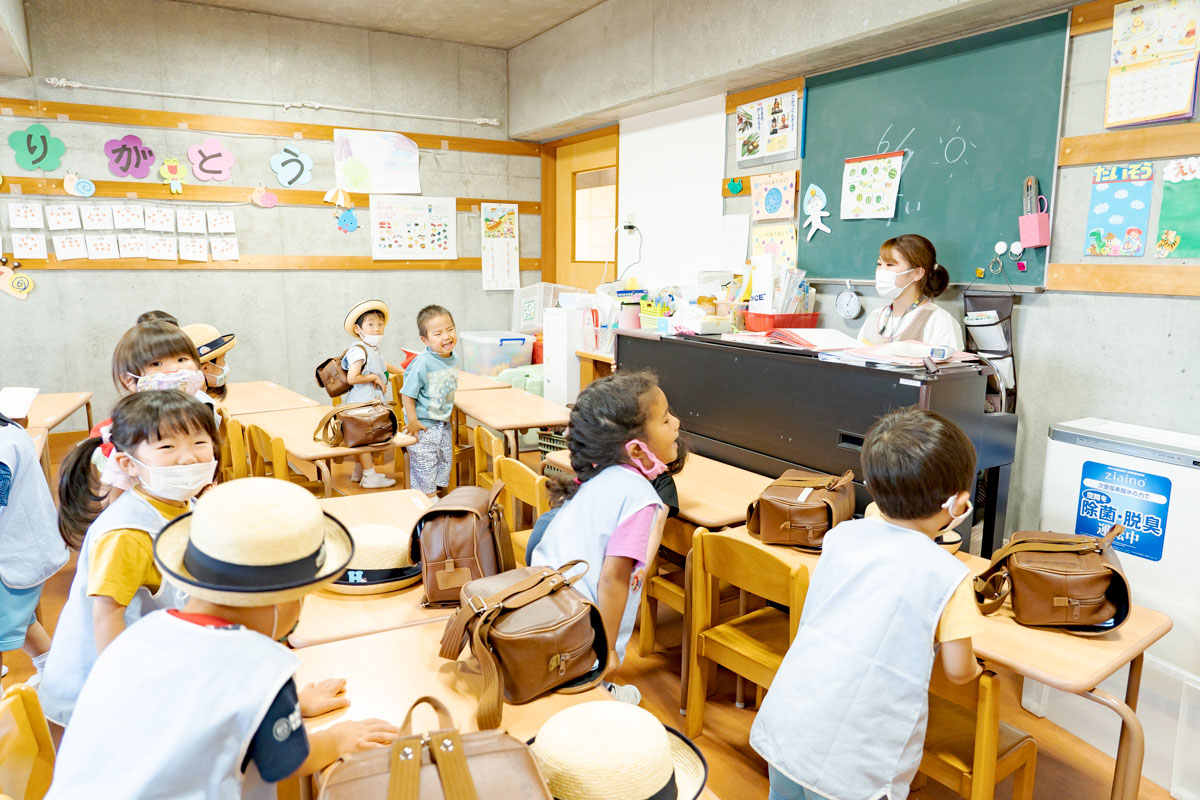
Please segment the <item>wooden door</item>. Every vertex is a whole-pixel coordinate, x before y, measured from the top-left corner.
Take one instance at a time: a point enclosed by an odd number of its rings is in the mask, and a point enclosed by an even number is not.
[[[616,262],[618,133],[615,126],[543,145],[543,280],[594,290],[600,283],[615,280]],[[547,264],[546,253],[552,247],[553,263]],[[554,205],[550,214],[546,214],[545,203]]]

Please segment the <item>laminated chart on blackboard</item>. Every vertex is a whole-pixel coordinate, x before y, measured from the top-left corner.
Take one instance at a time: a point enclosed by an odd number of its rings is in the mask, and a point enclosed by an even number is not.
[[[900,181],[904,151],[898,151],[875,155],[846,158],[843,174],[840,219],[890,219],[895,216],[896,203]]]
[[[372,256],[374,260],[457,259],[456,200],[452,197],[414,197],[383,195],[370,195],[371,240]]]

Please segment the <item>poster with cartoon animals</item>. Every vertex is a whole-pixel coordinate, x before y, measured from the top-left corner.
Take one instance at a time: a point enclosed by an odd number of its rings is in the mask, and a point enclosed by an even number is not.
[[[1159,58],[1191,52],[1197,50],[1197,22],[1200,17],[1200,0],[1136,0],[1115,5],[1110,67],[1123,67]]]
[[[1159,233],[1155,255],[1159,258],[1200,258],[1200,157],[1174,159],[1168,162],[1163,171],[1163,194],[1158,227]]]
[[[1085,255],[1135,257],[1144,255],[1149,221],[1154,169],[1152,161],[1124,164],[1097,165],[1093,170],[1091,195],[1087,225],[1087,240],[1085,244]]]

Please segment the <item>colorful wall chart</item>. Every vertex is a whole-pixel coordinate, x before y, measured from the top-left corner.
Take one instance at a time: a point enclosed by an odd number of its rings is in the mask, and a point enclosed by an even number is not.
[[[1190,118],[1194,113],[1198,49],[1197,23],[1200,18],[1200,0],[1136,0],[1115,6],[1105,113],[1105,127],[1115,127],[1143,122]]]
[[[1154,168],[1152,161],[1124,164],[1101,165],[1094,167],[1087,225],[1087,241],[1085,245],[1085,256],[1123,256],[1134,257],[1144,255],[1149,220]]]
[[[795,217],[796,171],[791,171],[751,176],[753,220],[791,219]]]
[[[874,155],[846,159],[843,174],[840,219],[889,219],[894,216],[904,154],[903,150]]]
[[[1157,258],[1191,258],[1200,257],[1200,156],[1185,159],[1174,159],[1167,164],[1164,170],[1163,194],[1159,220],[1159,237],[1154,251]]]
[[[752,230],[751,256],[770,254],[775,255],[775,274],[781,274],[784,270],[796,267],[797,259],[797,236],[795,224],[789,222],[757,226]]]
[[[735,123],[737,135],[737,165],[741,167],[774,162],[795,157],[802,125],[799,113],[799,91],[792,91],[739,106],[736,111]]]
[[[370,200],[371,239],[372,257],[376,260],[439,259],[457,259],[456,200],[452,197],[414,197],[371,195]]]
[[[400,133],[384,131],[334,129],[334,161],[337,187],[350,192],[383,193],[420,193],[419,150],[415,142]]]
[[[483,290],[511,290],[519,288],[519,247],[518,206],[514,204],[483,203],[481,207],[481,252],[483,283]]]
[[[1120,67],[1197,50],[1197,22],[1200,17],[1200,0],[1135,0],[1115,5],[1114,14],[1110,66]]]

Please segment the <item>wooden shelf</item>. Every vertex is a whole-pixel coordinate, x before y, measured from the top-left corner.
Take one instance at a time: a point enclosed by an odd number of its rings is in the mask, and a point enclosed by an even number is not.
[[[1094,0],[1074,7],[1071,11],[1071,17],[1070,36],[1074,36],[1112,29],[1114,9],[1119,0]]]
[[[736,92],[727,94],[726,103],[726,114],[735,114],[738,106],[775,95],[789,92],[795,90],[802,93],[805,82],[803,75],[778,82]]]
[[[1049,263],[1046,273],[1046,290],[1063,291],[1182,296],[1200,296],[1200,265],[1184,265],[1165,260],[1154,264],[1080,263]]]
[[[1103,163],[1115,161],[1139,161],[1195,155],[1200,152],[1200,122],[1179,123],[1112,131],[1103,133],[1063,138],[1059,143],[1059,167]]]
[[[137,259],[87,260],[82,259],[60,262],[51,254],[47,260],[21,260],[21,270],[163,270],[186,271],[235,270],[252,271],[327,270],[400,270],[443,271],[480,270],[482,266],[481,257],[465,257],[454,260],[429,260],[377,261],[368,256],[300,255],[242,255],[238,261],[178,262]],[[540,270],[541,258],[520,258],[520,270]]]
[[[166,200],[183,204],[201,202],[248,202],[254,187],[234,186],[222,184],[185,184],[182,194],[171,194],[167,185],[162,183],[134,181],[102,180],[94,182],[96,187],[95,197],[150,200]],[[85,202],[90,199],[67,194],[62,179],[23,176],[3,176],[3,183],[12,195],[61,195]],[[333,208],[323,201],[324,191],[270,188],[269,191],[276,195],[281,206],[310,206]],[[481,203],[517,203],[519,214],[541,214],[541,202],[481,199],[477,198],[456,198],[458,212],[477,212]],[[369,208],[369,195],[351,192],[350,197],[356,208]],[[12,192],[12,187],[19,187],[20,192]]]
[[[0,98],[0,114],[27,118],[96,123],[206,132],[247,134],[294,139],[332,140],[334,129],[361,129],[350,126],[333,126],[295,122],[95,105],[40,101],[17,98]],[[420,148],[537,157],[542,149],[538,143],[511,140],[431,135],[396,131],[413,140]]]

